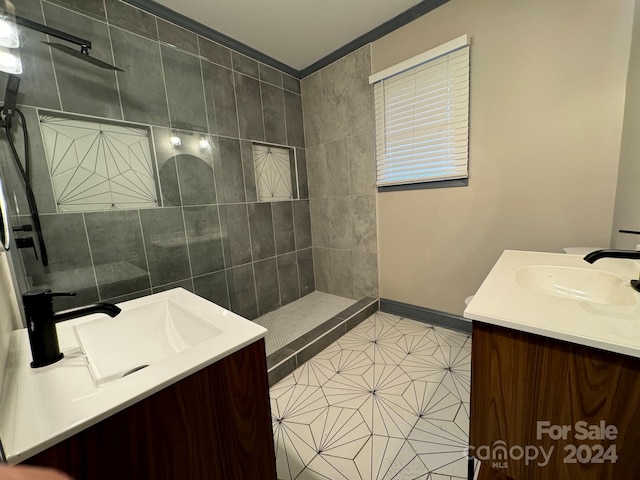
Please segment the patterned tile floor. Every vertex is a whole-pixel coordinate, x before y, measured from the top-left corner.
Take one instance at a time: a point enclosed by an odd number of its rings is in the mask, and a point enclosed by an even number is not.
[[[469,335],[378,312],[369,318],[271,388],[271,405],[278,474],[279,479],[381,480],[428,479],[438,480],[467,479],[467,461],[464,455],[468,444],[471,344]]]

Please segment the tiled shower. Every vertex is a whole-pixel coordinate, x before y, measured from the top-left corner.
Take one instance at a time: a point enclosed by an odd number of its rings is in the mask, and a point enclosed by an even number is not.
[[[301,81],[283,72],[117,0],[23,0],[16,4],[17,14],[93,41],[92,55],[124,69],[124,73],[102,70],[64,55],[40,43],[46,36],[30,31],[21,46],[24,68],[18,101],[28,120],[32,156],[33,182],[50,259],[48,268],[41,265],[33,248],[21,249],[27,284],[24,288],[44,286],[57,290],[79,292],[74,299],[60,299],[59,308],[96,301],[122,301],[180,285],[251,320],[317,290],[350,298],[377,297],[372,107],[371,91],[366,81],[370,68],[369,49],[364,48]],[[119,125],[147,132],[157,191],[157,206],[84,212],[62,204],[51,176],[53,149],[40,133],[41,122],[49,117]],[[254,145],[283,148],[290,153],[292,199],[267,203],[258,199]],[[2,151],[1,169],[12,192],[10,200],[17,213],[13,218],[13,227],[29,224],[26,202],[8,152]],[[73,146],[80,160],[89,148],[83,148]],[[21,148],[21,130],[14,130],[19,152]],[[28,238],[33,232],[17,232],[17,237]]]

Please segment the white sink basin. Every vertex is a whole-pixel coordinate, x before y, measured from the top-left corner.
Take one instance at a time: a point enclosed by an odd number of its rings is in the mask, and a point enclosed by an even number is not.
[[[516,274],[516,282],[521,286],[537,293],[563,298],[599,304],[620,305],[632,305],[636,303],[636,296],[627,282],[616,275],[605,271],[585,268],[543,265],[532,265],[521,268]]]
[[[220,330],[190,309],[170,298],[159,298],[155,301],[123,311],[114,318],[105,317],[92,320],[74,327],[79,343],[86,357],[92,374],[97,384],[102,385],[172,356],[220,334]]]

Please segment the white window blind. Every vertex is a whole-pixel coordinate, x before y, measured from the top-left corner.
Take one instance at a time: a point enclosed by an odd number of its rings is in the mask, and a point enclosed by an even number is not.
[[[382,79],[375,84],[377,186],[397,185],[468,178],[469,64],[469,47],[464,35],[464,46],[443,55],[442,47],[436,49],[438,57]],[[369,79],[375,82],[384,72]],[[424,59],[428,52],[415,58]]]

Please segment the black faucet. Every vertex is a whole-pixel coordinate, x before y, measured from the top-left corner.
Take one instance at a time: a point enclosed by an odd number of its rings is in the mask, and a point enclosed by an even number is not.
[[[80,317],[95,313],[104,313],[114,318],[122,310],[115,305],[107,303],[97,303],[58,312],[53,311],[53,297],[60,296],[74,296],[76,293],[54,293],[48,289],[29,291],[22,296],[32,357],[31,368],[37,368],[52,364],[62,359],[63,355],[60,351],[55,323],[61,321]]]
[[[640,260],[640,251],[632,250],[625,250],[605,249],[597,250],[588,254],[584,258],[584,260],[591,264],[600,259],[605,258],[620,258]]]

